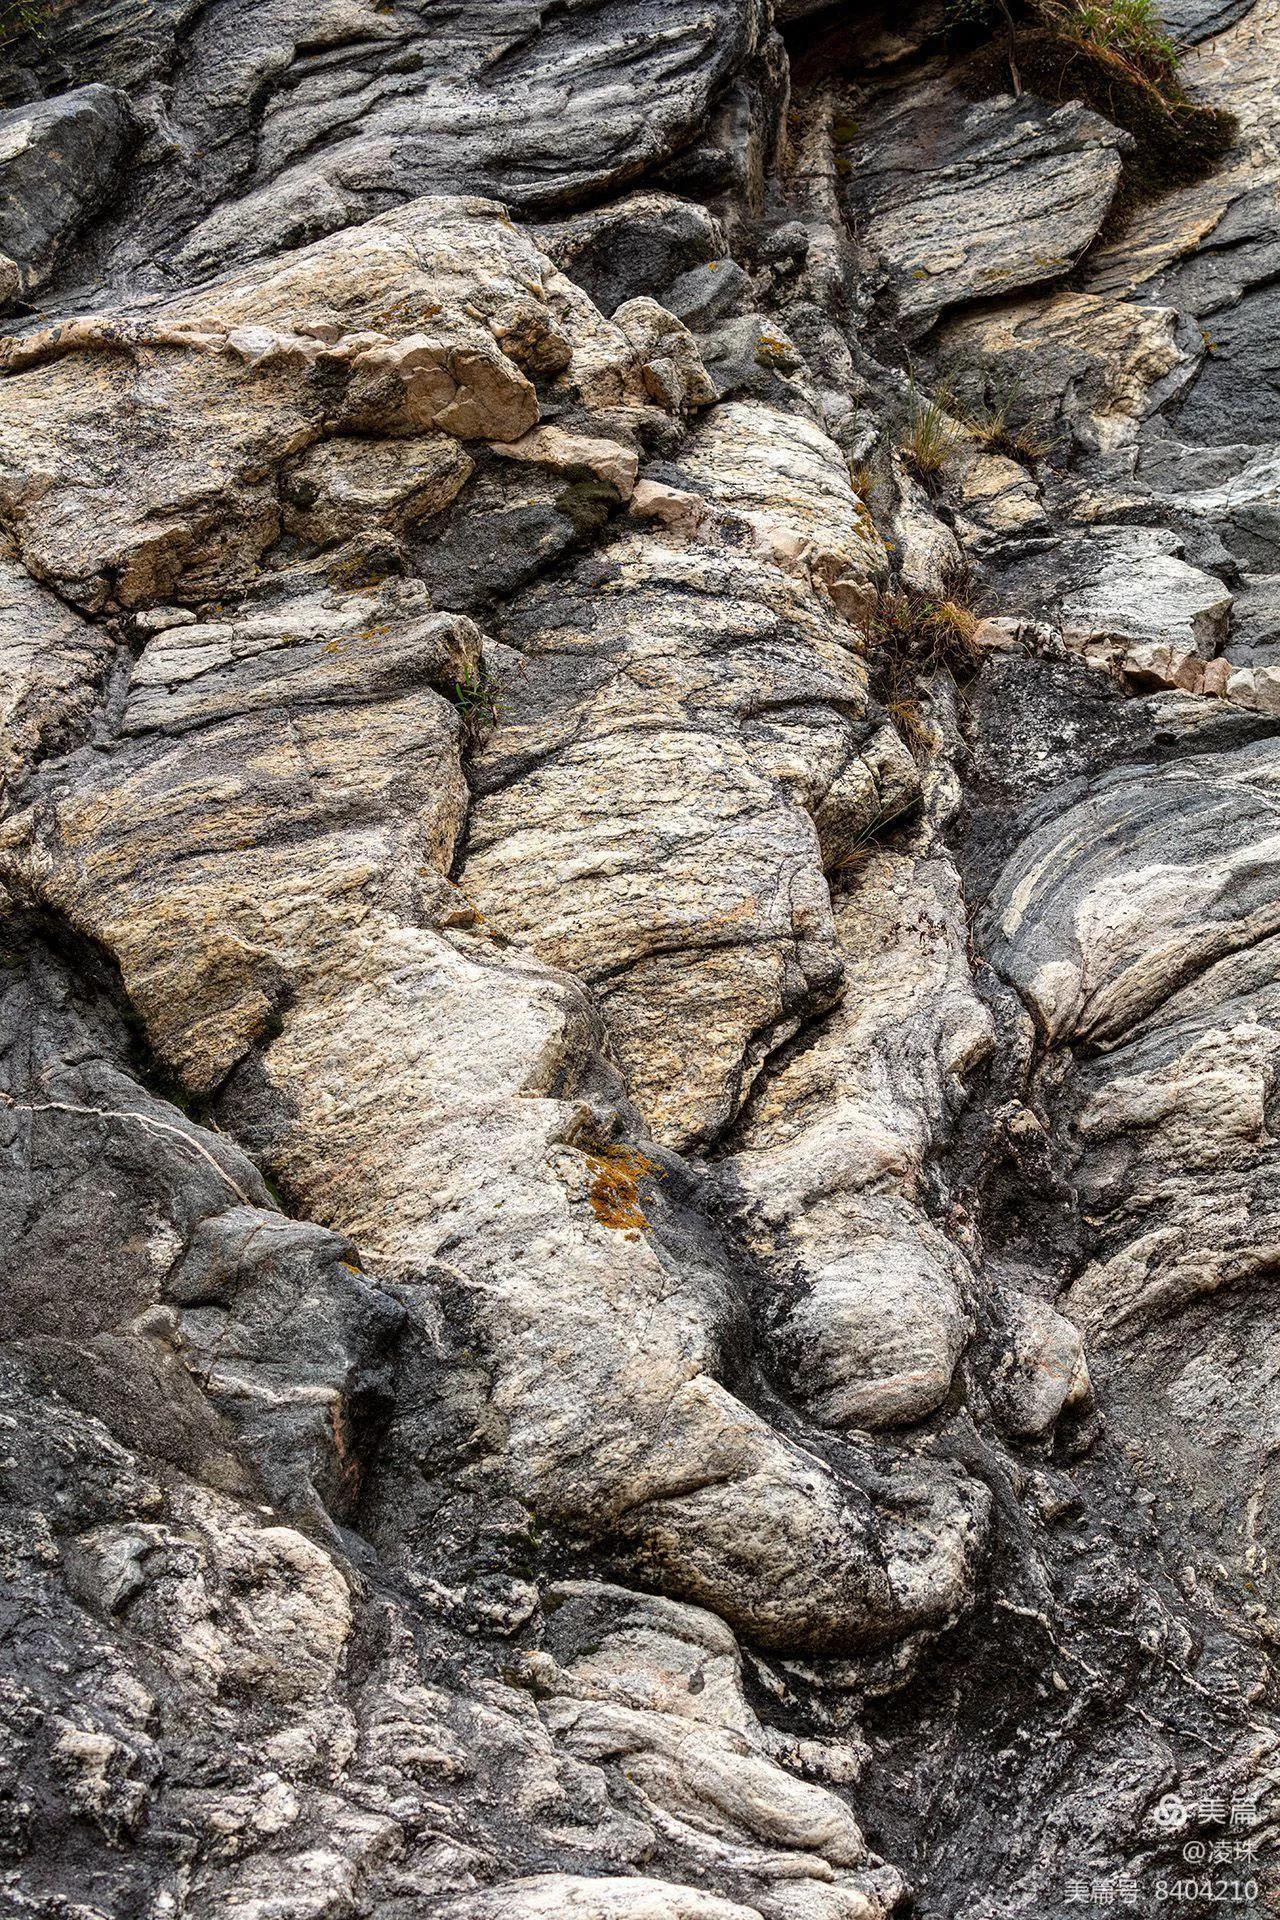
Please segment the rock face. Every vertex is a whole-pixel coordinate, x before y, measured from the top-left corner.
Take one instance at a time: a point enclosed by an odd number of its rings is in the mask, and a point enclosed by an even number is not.
[[[1096,239],[1119,182],[1126,137],[1102,117],[1075,102],[1052,109],[1033,97],[971,101],[944,75],[912,79],[901,91],[886,90],[858,120],[853,190],[870,241],[888,259],[902,322],[914,331],[947,308],[1051,279],[1066,272]]]
[[[4,302],[50,278],[59,250],[110,199],[132,140],[132,119],[125,94],[101,85],[91,85],[0,114],[0,248],[4,249],[0,277]]]
[[[1280,1083],[1280,429],[1269,373],[1280,240],[1276,6],[1169,6],[1191,99],[1237,113],[1236,144],[1165,188],[1151,123],[1117,126],[1115,98],[979,84],[1019,65],[999,10],[632,0],[568,6],[108,0],[22,11],[0,45],[0,708],[0,1240],[4,1246],[0,1908],[40,1920],[560,1920],[1029,1920],[1190,1902],[1267,1913],[1276,1878],[1277,1087]]]

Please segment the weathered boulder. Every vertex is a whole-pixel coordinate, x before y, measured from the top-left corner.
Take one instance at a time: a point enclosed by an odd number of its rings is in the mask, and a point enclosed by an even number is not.
[[[836,924],[848,960],[844,999],[802,1053],[753,1102],[730,1165],[749,1233],[777,1288],[770,1310],[789,1387],[823,1425],[877,1428],[919,1421],[942,1403],[969,1334],[973,1280],[963,1256],[925,1217],[922,1205],[926,1160],[946,1130],[968,1074],[980,1064],[992,1043],[989,1015],[973,993],[963,952],[963,922],[956,880],[948,862],[873,855],[854,866],[855,883],[839,905]]]
[[[1096,295],[1057,292],[1042,299],[988,307],[947,321],[939,331],[936,353],[940,370],[970,405],[1009,417],[1015,428],[1029,420],[1046,446],[1062,431],[1086,449],[1108,453],[1134,440],[1139,427],[1193,379],[1203,357],[1204,344],[1198,331],[1175,308],[1106,300]]]
[[[499,1469],[543,1517],[608,1539],[649,1579],[721,1609],[764,1643],[821,1648],[949,1619],[970,1598],[985,1501],[978,1489],[875,1501],[771,1428],[720,1384],[742,1315],[720,1253],[648,1222],[664,1169],[625,1143],[636,1124],[605,1062],[594,1010],[576,982],[496,940],[475,909],[499,913],[484,887],[479,822],[460,892],[448,880],[468,817],[456,693],[479,673],[479,634],[465,616],[433,614],[418,583],[350,593],[309,566],[267,574],[233,612],[152,630],[124,695],[115,744],[70,754],[8,826],[9,872],[17,885],[111,952],[158,1058],[256,1144],[295,1206],[403,1275],[448,1259],[506,1430]],[[688,837],[687,910],[699,925],[723,911],[733,948],[756,941],[764,963],[755,976],[721,968],[689,982],[700,1007],[732,994],[717,1052],[687,1055],[710,1120],[729,1112],[768,1035],[838,979],[813,811],[856,756],[861,736],[822,696],[860,703],[864,680],[819,568],[743,518],[747,541],[742,608],[728,601],[725,617],[775,656],[784,714],[802,692],[817,724],[762,726],[759,683],[708,739],[707,808],[728,813],[721,904],[706,899],[705,811]],[[428,203],[210,294],[193,347],[183,310],[166,312],[184,375],[235,385],[235,340],[268,369],[282,359],[291,452],[307,432],[316,333],[299,334],[299,301],[333,300],[332,264],[362,246],[361,318],[398,262],[411,287],[441,229],[458,238],[435,283],[443,295],[473,263],[534,276],[514,297],[509,278],[480,282],[481,312],[527,362],[575,372],[569,335],[546,315],[539,261],[490,210]],[[563,309],[587,344],[586,389],[651,407],[639,372],[656,342],[679,384],[697,371],[688,334],[650,301],[624,334],[567,297]],[[416,402],[415,374],[366,374],[359,344],[339,417],[377,406],[411,428],[404,472],[415,474],[425,425],[470,438],[483,397]],[[647,732],[602,709],[597,766],[611,733],[627,758],[626,805],[648,797],[635,747],[648,748],[663,807],[690,807],[689,760],[654,732],[651,692]],[[645,1020],[680,1029],[660,951],[656,970],[612,985],[604,1007],[643,1094],[638,1035]],[[675,552],[631,532],[639,556],[625,615],[630,629],[642,580],[683,611],[691,580],[717,578],[710,551]],[[612,900],[594,917],[585,887],[565,928],[576,960],[629,932]],[[704,702],[700,612],[686,664],[660,631],[657,658],[675,662],[668,700]],[[95,558],[111,535],[67,479],[61,537]],[[56,397],[70,365],[64,340],[50,340],[11,385]],[[875,812],[877,777],[869,765],[843,806]],[[132,483],[171,486],[173,470],[156,459]],[[734,830],[734,812],[771,823],[771,840]],[[494,344],[512,392],[534,389]],[[571,760],[556,821],[583,783]],[[776,907],[777,868],[790,862],[796,877]],[[564,877],[542,854],[526,872]],[[500,800],[529,808],[518,780]],[[504,882],[508,933],[518,889]],[[16,513],[30,542],[45,528]],[[529,752],[514,727],[505,754]],[[255,407],[257,431],[279,424]]]
[[[159,599],[204,602],[247,582],[295,515],[302,532],[330,538],[350,523],[395,518],[397,488],[405,520],[446,502],[466,476],[466,458],[429,438],[515,441],[540,418],[535,381],[560,380],[564,394],[644,415],[655,387],[677,408],[685,393],[676,377],[656,381],[647,356],[554,272],[491,203],[428,198],[247,274],[128,313],[82,317],[2,343],[0,361],[12,373],[0,393],[0,508],[29,569],[87,608],[150,605]],[[376,478],[394,456],[365,457],[350,437],[411,439],[394,480]],[[340,471],[354,461],[363,468],[373,502],[343,501]],[[308,488],[316,488],[320,521],[306,519]],[[393,499],[380,515],[377,495],[390,484]]]
[[[943,74],[887,90],[859,114],[850,188],[868,243],[888,261],[896,309],[909,330],[922,333],[946,308],[1050,280],[1069,270],[1095,240],[1116,189],[1128,136],[1078,103],[1055,108],[1029,95],[972,102]]]
[[[1021,1440],[1035,1440],[1047,1437],[1064,1411],[1084,1405],[1090,1397],[1091,1385],[1082,1335],[1072,1322],[1043,1300],[1006,1290],[995,1296],[997,1319],[996,1354],[984,1380],[999,1419],[1008,1433]]]
[[[11,262],[14,270],[9,287],[0,290],[0,308],[14,295],[31,293],[52,275],[60,251],[81,227],[108,204],[136,135],[126,95],[109,87],[93,83],[62,95],[0,112],[0,256]]]

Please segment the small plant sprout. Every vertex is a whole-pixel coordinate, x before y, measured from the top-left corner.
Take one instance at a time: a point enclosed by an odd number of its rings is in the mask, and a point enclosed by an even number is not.
[[[500,722],[503,689],[499,678],[491,672],[485,659],[481,657],[467,665],[454,683],[453,702],[461,715],[464,746],[473,752],[483,746]]]
[[[880,836],[904,816],[913,812],[918,804],[917,795],[913,792],[903,796],[889,811],[879,812],[866,823],[846,850],[835,860],[832,871],[835,875],[848,878],[861,872],[870,862],[880,847]],[[907,737],[908,728],[900,724],[899,730]]]

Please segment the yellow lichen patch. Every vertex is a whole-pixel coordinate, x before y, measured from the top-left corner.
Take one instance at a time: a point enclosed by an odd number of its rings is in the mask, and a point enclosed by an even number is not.
[[[620,1230],[635,1230],[647,1225],[639,1188],[640,1179],[665,1177],[659,1165],[637,1150],[624,1146],[609,1146],[585,1155],[592,1174],[588,1198],[594,1214],[604,1225]]]

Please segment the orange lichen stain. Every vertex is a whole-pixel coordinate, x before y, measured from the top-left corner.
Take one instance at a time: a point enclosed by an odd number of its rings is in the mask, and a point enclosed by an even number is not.
[[[587,1196],[595,1216],[606,1226],[623,1231],[643,1228],[647,1223],[640,1196],[639,1181],[645,1178],[665,1178],[661,1167],[644,1154],[626,1146],[611,1146],[587,1153],[586,1159],[593,1176]]]

